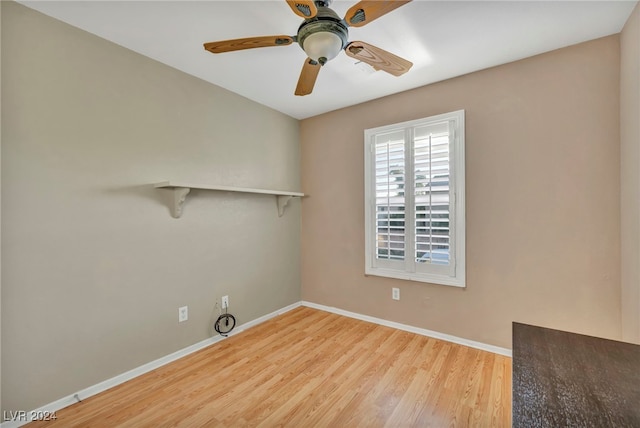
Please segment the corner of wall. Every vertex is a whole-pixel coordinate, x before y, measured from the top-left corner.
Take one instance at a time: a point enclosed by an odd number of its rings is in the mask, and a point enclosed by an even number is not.
[[[2,343],[1,339],[2,335],[1,333],[2,329],[2,282],[1,277],[2,264],[1,245],[0,247],[0,403],[2,403]],[[1,217],[2,208],[1,210],[2,202],[1,193],[1,162],[2,142],[1,131],[0,134],[0,226],[2,222]],[[0,100],[2,97],[2,77],[1,73],[2,67],[1,54],[0,57]],[[0,46],[1,46],[2,6],[0,3]],[[0,104],[0,129],[2,129],[1,123],[2,123],[1,116],[2,118],[1,103]],[[1,241],[1,226],[0,228],[0,243]],[[1,53],[1,47],[0,48]]]
[[[622,335],[624,341],[640,343],[640,203],[637,196],[640,191],[640,123],[638,119],[640,115],[640,3],[638,3],[628,19],[621,33],[620,42],[620,141],[621,167],[620,175],[621,185],[621,312]]]

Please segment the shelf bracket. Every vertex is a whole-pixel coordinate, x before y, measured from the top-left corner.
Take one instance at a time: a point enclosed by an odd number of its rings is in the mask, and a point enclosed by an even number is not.
[[[186,198],[189,193],[191,189],[186,187],[176,187],[172,189],[173,194],[171,210],[172,217],[176,218],[180,218],[182,214],[184,205]]]
[[[287,206],[289,202],[293,197],[294,196],[286,195],[279,195],[275,197],[277,198],[278,213],[278,216],[281,217],[283,216],[285,207]]]

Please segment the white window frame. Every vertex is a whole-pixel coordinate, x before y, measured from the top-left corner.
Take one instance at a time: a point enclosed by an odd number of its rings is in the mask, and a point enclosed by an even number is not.
[[[466,287],[465,266],[465,122],[464,110],[456,111],[420,119],[364,130],[365,178],[365,274],[459,287]],[[449,161],[450,175],[449,180],[450,262],[449,266],[416,264],[413,247],[415,231],[414,224],[405,223],[405,261],[377,259],[375,242],[377,237],[375,179],[375,135],[397,131],[405,131],[405,152],[410,154],[410,159],[404,161],[408,171],[413,171],[413,131],[415,127],[441,123],[448,120],[450,129],[449,148]],[[405,222],[413,221],[413,192],[407,192],[405,204]],[[408,181],[410,173],[406,173],[404,178]]]

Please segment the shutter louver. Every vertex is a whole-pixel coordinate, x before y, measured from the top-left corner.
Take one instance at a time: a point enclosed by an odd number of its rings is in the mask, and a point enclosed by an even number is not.
[[[395,132],[376,136],[375,147],[375,172],[376,236],[376,259],[405,260],[405,227],[406,223],[405,214],[405,144],[403,132]]]
[[[427,263],[441,265],[450,265],[450,164],[449,141],[449,124],[445,122],[414,128],[414,160],[413,177],[415,181],[414,192],[415,251],[414,256],[417,263]]]

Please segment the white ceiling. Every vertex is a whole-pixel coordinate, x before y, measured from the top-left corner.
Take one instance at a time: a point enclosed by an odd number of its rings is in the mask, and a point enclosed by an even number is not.
[[[20,3],[180,70],[215,84],[296,118],[301,119],[486,68],[589,40],[620,32],[637,1],[633,0],[586,1],[439,1],[415,0],[363,27],[350,29],[349,40],[367,42],[412,61],[414,67],[400,78],[380,71],[368,73],[355,64],[355,60],[343,53],[322,67],[312,95],[297,98],[293,93],[306,55],[297,44],[240,51],[214,55],[203,50],[203,42],[264,35],[295,35],[301,20],[283,0],[235,1],[90,1],[20,1]],[[331,6],[341,17],[357,1],[335,0]]]

